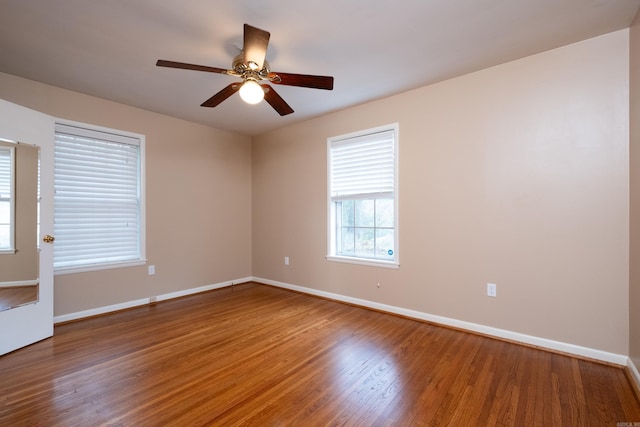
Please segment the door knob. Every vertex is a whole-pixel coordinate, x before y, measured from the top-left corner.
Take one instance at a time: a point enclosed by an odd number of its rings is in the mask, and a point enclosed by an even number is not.
[[[43,241],[46,243],[50,243],[50,244],[54,242],[55,238],[55,237],[50,235],[46,235],[43,237]]]

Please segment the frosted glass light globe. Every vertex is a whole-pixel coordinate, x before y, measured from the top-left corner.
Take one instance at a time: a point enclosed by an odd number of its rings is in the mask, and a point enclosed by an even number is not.
[[[256,81],[252,80],[247,80],[242,86],[239,91],[241,98],[247,103],[252,104],[256,104],[263,100],[264,96],[264,90]]]

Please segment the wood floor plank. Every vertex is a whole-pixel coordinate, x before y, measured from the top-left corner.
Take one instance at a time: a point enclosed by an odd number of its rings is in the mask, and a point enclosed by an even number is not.
[[[640,422],[640,405],[622,368],[600,364],[304,295],[255,283],[249,283],[55,327],[54,337],[0,357],[0,425],[66,426],[71,425],[169,426],[302,425],[432,426],[445,425],[556,426],[565,425],[615,425],[619,422]]]

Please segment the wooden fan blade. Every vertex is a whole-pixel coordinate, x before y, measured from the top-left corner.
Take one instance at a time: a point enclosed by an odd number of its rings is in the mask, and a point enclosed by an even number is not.
[[[221,68],[205,66],[165,60],[158,60],[156,64],[157,66],[173,68],[192,70],[224,74],[229,74],[229,70],[223,69]]]
[[[201,106],[206,107],[214,107],[218,105],[225,100],[238,91],[242,84],[240,83],[232,83],[223,89],[201,104]]]
[[[266,55],[270,34],[270,33],[244,23],[244,36],[243,49],[244,61],[251,69],[258,70],[262,69]],[[252,67],[251,63],[255,64],[255,69]]]
[[[265,92],[264,99],[282,116],[289,114],[295,112],[274,89],[270,85],[266,84],[261,84]]]
[[[333,89],[334,78],[330,76],[319,76],[313,75],[295,74],[275,72],[268,73],[269,80],[273,83],[286,85],[320,89],[329,90]]]

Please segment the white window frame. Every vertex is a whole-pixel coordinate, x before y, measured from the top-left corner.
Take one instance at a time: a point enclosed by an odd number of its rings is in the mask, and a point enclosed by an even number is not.
[[[8,195],[9,207],[9,246],[7,247],[0,248],[0,254],[16,254],[15,245],[15,147],[7,146],[1,146],[0,149],[9,153],[9,191]],[[10,143],[14,141],[6,141]]]
[[[398,171],[399,159],[399,124],[395,123],[387,125],[328,138],[327,141],[327,226],[327,254],[326,259],[330,261],[396,269],[400,267],[399,232],[399,175]],[[394,258],[392,261],[372,258],[358,257],[339,255],[336,254],[336,246],[337,232],[335,200],[332,197],[332,190],[331,151],[333,145],[344,142],[350,139],[361,137],[377,133],[386,132],[393,131],[394,139],[394,187],[393,191],[394,209]],[[375,196],[363,198],[375,199]],[[355,199],[364,197],[353,197]]]
[[[76,128],[81,132],[83,131],[99,133],[105,133],[113,135],[116,141],[119,139],[125,141],[129,139],[137,140],[139,149],[138,163],[138,187],[139,209],[138,240],[139,253],[137,259],[123,261],[89,264],[89,263],[77,266],[59,267],[54,267],[54,271],[55,275],[60,275],[119,268],[123,268],[142,265],[146,264],[146,227],[145,164],[145,135],[78,122],[58,119],[56,122],[56,134],[58,131],[58,126]],[[54,213],[55,211],[55,196],[54,198]]]

